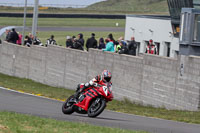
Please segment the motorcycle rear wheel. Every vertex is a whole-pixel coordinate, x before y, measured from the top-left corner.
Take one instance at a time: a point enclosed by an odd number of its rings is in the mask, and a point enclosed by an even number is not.
[[[92,118],[96,117],[102,113],[106,106],[106,102],[105,99],[99,98],[97,98],[97,99],[93,101],[88,110],[88,116],[90,117],[94,117]]]
[[[75,103],[70,103],[69,101],[73,98],[75,97],[73,95],[69,97],[63,104],[62,108],[62,112],[65,114],[72,114],[74,112],[73,105]]]

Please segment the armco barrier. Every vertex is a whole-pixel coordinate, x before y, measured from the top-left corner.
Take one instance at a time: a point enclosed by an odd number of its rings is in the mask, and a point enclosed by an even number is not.
[[[100,50],[91,49],[87,52],[55,46],[43,47],[37,46],[33,46],[30,48],[7,43],[3,42],[0,46],[0,72],[6,74],[14,76],[27,78],[46,84],[59,87],[63,87],[71,89],[75,89],[77,84],[82,82],[86,82],[93,77],[105,69],[110,69],[114,77],[112,78],[114,95],[116,99],[128,98],[132,101],[147,105],[152,105],[156,107],[165,107],[169,109],[176,109],[196,111],[200,108],[200,57],[190,56],[181,56],[177,59],[156,56],[154,55],[145,55],[142,57],[137,57],[126,55],[121,55],[113,53],[98,51]],[[183,61],[184,63],[184,68],[180,67]]]
[[[115,15],[99,14],[48,14],[40,13],[38,17],[41,18],[91,18],[106,19],[125,19],[126,17],[126,15],[117,15],[113,14]],[[0,13],[0,17],[22,17],[25,15],[22,13]],[[26,16],[30,18],[34,17],[33,16],[33,14],[31,13],[27,13],[27,15]]]

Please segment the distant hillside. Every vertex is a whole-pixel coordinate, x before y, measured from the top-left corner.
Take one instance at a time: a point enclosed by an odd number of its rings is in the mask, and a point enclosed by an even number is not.
[[[120,12],[129,13],[131,12],[140,13],[150,14],[155,13],[164,14],[168,14],[168,9],[167,0],[106,0],[108,1],[99,2],[94,4],[87,7],[87,9],[93,10],[104,11]]]

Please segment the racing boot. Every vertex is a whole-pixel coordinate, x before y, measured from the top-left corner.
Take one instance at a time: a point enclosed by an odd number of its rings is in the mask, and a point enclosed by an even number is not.
[[[86,89],[85,85],[83,88],[80,88],[80,85],[78,89],[77,87],[77,90],[75,94],[74,95],[74,100],[77,104],[79,96],[84,89]]]

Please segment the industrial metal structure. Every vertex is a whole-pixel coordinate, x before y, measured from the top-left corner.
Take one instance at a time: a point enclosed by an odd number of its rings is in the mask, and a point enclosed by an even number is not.
[[[200,10],[192,8],[184,8],[182,9],[181,18],[181,24],[180,41],[180,54],[183,55],[196,55],[200,56]]]
[[[183,7],[186,8],[191,8],[195,7],[193,5],[193,0],[167,0],[169,9],[170,16],[172,25],[173,32],[176,37],[179,37],[180,27],[180,18],[181,10]]]
[[[125,40],[130,40],[133,35],[138,43],[138,53],[145,53],[147,44],[150,39],[153,39],[158,51],[157,54],[163,56],[171,57],[175,57],[179,54],[190,55],[200,55],[200,48],[197,46],[200,46],[200,9],[200,0],[167,0],[169,9],[170,16],[145,15],[126,15],[126,21]],[[180,41],[179,39],[180,36]]]

